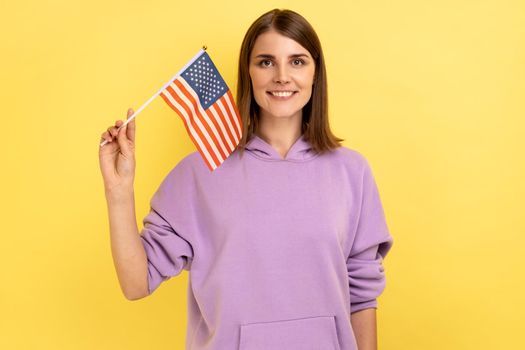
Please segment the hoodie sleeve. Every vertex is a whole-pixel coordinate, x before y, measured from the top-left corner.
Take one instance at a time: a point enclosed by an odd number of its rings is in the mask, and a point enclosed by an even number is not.
[[[362,194],[357,226],[353,243],[347,261],[347,266],[349,282],[351,313],[368,308],[377,308],[377,298],[384,290],[386,283],[383,261],[393,244],[393,239],[389,232],[386,222],[376,183],[368,162],[364,159],[364,169],[362,181]]]
[[[153,196],[150,202],[150,211],[143,220],[143,228],[140,236],[147,256],[148,264],[148,291],[150,295],[164,281],[181,273],[183,269],[189,271],[193,260],[193,246],[190,238],[194,232],[193,215],[189,187],[185,180],[188,176],[179,165],[173,169],[163,181]]]

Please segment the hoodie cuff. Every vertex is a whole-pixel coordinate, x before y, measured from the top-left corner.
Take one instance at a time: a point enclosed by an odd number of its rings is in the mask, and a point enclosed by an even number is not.
[[[373,300],[364,302],[352,303],[351,304],[351,310],[350,312],[351,314],[356,312],[362,310],[369,308],[373,308],[377,309],[377,304],[378,306],[377,299],[375,299]]]

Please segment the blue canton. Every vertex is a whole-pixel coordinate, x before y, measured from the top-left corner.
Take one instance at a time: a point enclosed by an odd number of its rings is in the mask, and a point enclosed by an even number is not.
[[[229,89],[220,75],[216,67],[206,52],[204,52],[201,56],[186,69],[182,74],[182,76],[191,87],[197,94],[201,104],[205,110],[222,96]]]

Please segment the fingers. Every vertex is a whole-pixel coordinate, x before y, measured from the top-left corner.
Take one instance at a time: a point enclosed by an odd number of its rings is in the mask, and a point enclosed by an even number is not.
[[[134,125],[134,119],[129,118],[134,114],[133,109],[129,108],[127,113],[127,117],[129,121],[128,123],[124,123],[120,121],[119,125],[122,125],[121,130],[118,131],[118,135],[117,137],[119,146],[121,151],[124,155],[129,157],[133,157],[134,141],[135,132]],[[131,126],[134,129],[130,130]]]
[[[118,132],[117,138],[118,144],[122,153],[126,156],[128,156],[132,154],[131,149],[129,141],[127,137],[127,132],[128,124],[122,126],[122,127]]]
[[[136,131],[135,122],[135,118],[134,118],[126,125],[127,129],[126,131],[127,137],[130,141],[134,143],[135,141],[135,129]],[[130,117],[134,114],[134,110],[131,108],[129,108],[128,111],[127,118],[130,119]]]
[[[105,140],[108,142],[112,142],[116,137],[117,139],[120,132],[119,128],[125,123],[121,120],[115,120],[115,126],[111,126],[107,128],[107,131],[101,134],[101,140]],[[127,138],[134,143],[135,137],[135,122],[133,118],[126,126],[122,128],[123,130],[122,134],[126,134]],[[128,119],[132,116],[134,112],[132,108],[129,108],[127,112],[127,117]]]
[[[108,142],[112,142],[114,138],[118,135],[118,125],[119,127],[122,123],[121,121],[117,121],[116,123],[117,127],[113,126],[108,127],[107,131],[101,134],[102,139],[108,141]]]
[[[112,142],[113,138],[113,136],[110,131],[111,126],[110,128],[107,129],[109,130],[101,134],[101,140],[103,141]]]

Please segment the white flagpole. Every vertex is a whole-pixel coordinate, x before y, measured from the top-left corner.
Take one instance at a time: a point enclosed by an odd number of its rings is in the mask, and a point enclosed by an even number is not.
[[[170,84],[188,67],[203,54],[206,49],[205,45],[186,65],[182,68],[166,83],[152,96],[137,110],[125,121],[123,125],[122,125],[116,130],[118,131],[136,117],[152,100],[156,97]],[[104,146],[109,141],[105,140],[100,145],[100,147]]]

